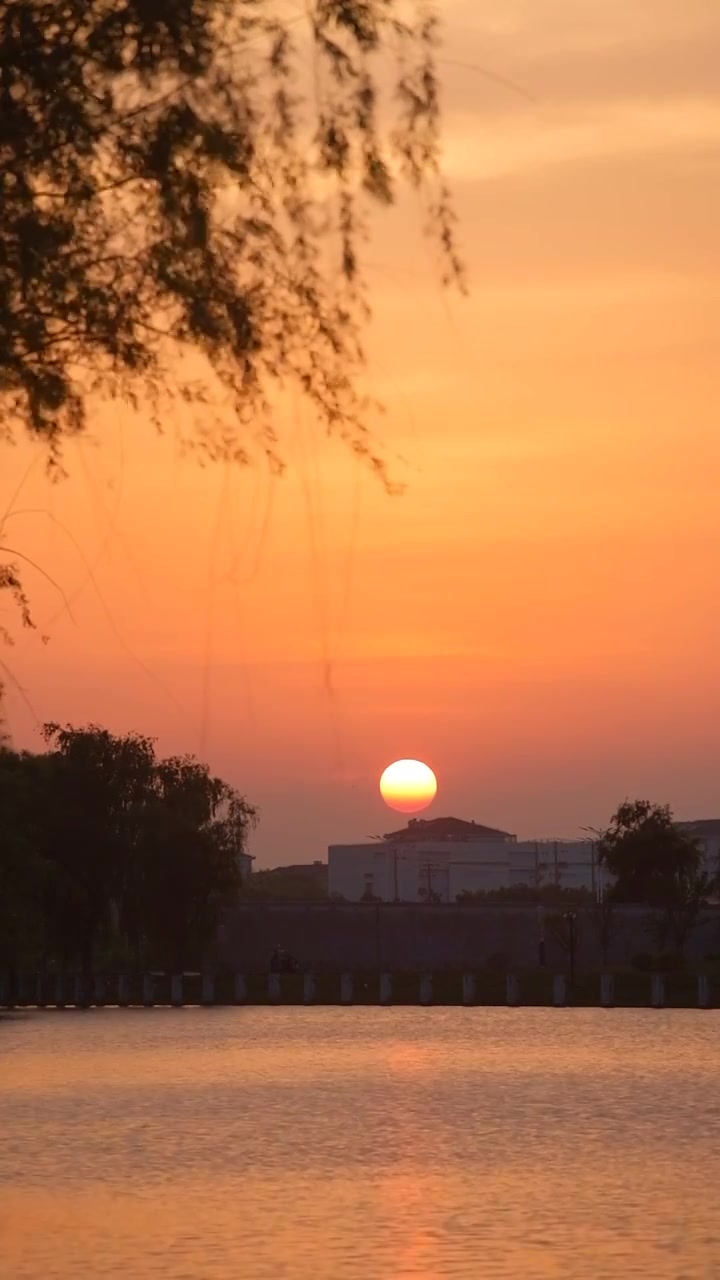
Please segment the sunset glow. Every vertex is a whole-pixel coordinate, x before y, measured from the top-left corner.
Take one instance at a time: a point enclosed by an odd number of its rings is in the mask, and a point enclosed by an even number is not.
[[[437,781],[434,773],[428,766],[417,760],[405,759],[394,762],[385,769],[380,780],[380,792],[386,804],[391,808],[399,812],[408,814],[418,812],[429,806],[434,799],[437,791]]]
[[[72,439],[63,459],[67,480],[48,481],[42,451],[25,440],[2,454],[0,510],[9,510],[5,538],[52,578],[19,561],[38,629],[21,628],[3,599],[15,646],[4,650],[7,728],[18,746],[38,749],[37,721],[96,723],[155,736],[161,755],[195,752],[257,804],[262,817],[251,844],[259,866],[286,862],[290,818],[294,860],[313,861],[333,839],[360,839],[372,828],[377,772],[403,748],[434,762],[453,811],[535,839],[604,825],[620,797],[639,794],[669,801],[680,818],[716,812],[720,529],[716,335],[720,332],[719,174],[715,142],[720,96],[713,51],[720,43],[720,6],[697,0],[632,5],[615,0],[442,0],[445,152],[471,288],[466,300],[442,294],[429,250],[418,231],[425,214],[410,198],[379,222],[367,251],[374,318],[368,337],[367,392],[388,410],[371,423],[403,496],[393,497],[339,440],[328,439],[305,409],[279,402],[275,418],[287,470],[277,479],[262,465],[203,468],[175,442],[185,427],[182,405],[158,437],[144,415],[119,402],[92,409],[88,439]]]

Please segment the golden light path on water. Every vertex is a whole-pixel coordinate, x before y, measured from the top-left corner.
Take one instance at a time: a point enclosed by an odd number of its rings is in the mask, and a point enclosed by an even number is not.
[[[720,1156],[712,1119],[717,1081],[717,1015],[690,1009],[400,1008],[247,1008],[66,1011],[7,1015],[0,1023],[0,1231],[3,1280],[399,1280],[707,1280],[720,1274],[717,1198]]]

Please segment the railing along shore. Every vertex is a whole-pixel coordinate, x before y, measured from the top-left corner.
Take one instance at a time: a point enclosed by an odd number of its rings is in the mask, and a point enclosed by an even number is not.
[[[576,975],[571,982],[568,974],[531,971],[524,973],[395,973],[385,972],[321,974],[165,973],[156,972],[108,974],[52,973],[0,975],[0,1009],[68,1010],[114,1007],[124,1009],[265,1005],[417,1006],[598,1007],[666,1008],[671,1007],[710,1009],[716,1005],[714,986],[708,974],[652,974],[633,972]]]

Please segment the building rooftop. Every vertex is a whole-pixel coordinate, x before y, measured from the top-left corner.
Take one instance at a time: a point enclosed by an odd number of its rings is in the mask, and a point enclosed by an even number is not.
[[[395,843],[431,840],[436,841],[455,841],[464,842],[482,840],[492,840],[513,841],[517,838],[508,832],[453,817],[440,817],[431,819],[410,819],[406,827],[398,831],[386,834],[384,839]]]
[[[689,834],[700,838],[705,837],[720,836],[720,818],[709,818],[705,819],[682,821],[675,822],[676,827]]]

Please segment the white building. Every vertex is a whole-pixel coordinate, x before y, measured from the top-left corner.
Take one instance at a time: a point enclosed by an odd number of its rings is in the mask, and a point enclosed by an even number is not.
[[[518,841],[514,834],[453,818],[440,818],[431,820],[411,819],[406,829],[385,836],[382,840],[354,845],[330,845],[328,852],[328,888],[330,896],[337,895],[350,902],[369,898],[405,902],[435,901],[454,902],[463,891],[491,890],[519,884],[587,889],[594,892],[599,888],[594,844],[589,841]]]
[[[680,821],[675,824],[682,832],[695,840],[704,860],[704,869],[710,877],[715,877],[720,869],[720,819],[701,819],[689,821]]]

